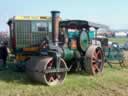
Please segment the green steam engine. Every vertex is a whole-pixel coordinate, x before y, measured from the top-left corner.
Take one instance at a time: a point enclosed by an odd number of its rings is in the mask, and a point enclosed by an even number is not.
[[[58,11],[52,11],[52,30],[53,31],[48,34],[43,34],[42,39],[44,40],[39,44],[35,46],[37,46],[39,50],[33,53],[27,52],[25,48],[19,51],[18,52],[15,46],[15,51],[13,47],[13,50],[17,56],[17,54],[19,54],[23,56],[27,56],[31,58],[27,59],[27,64],[25,64],[26,68],[26,71],[28,75],[31,79],[44,84],[49,85],[56,85],[62,83],[68,71],[76,71],[76,72],[80,71],[84,71],[92,75],[94,75],[100,72],[102,72],[104,64],[104,57],[103,52],[101,47],[96,45],[92,44],[91,39],[94,38],[94,32],[89,31],[90,27],[94,27],[96,29],[99,27],[90,25],[88,21],[82,20],[72,20],[62,21],[60,18],[60,12]],[[13,37],[12,42],[14,42],[14,36],[11,37]],[[42,28],[40,28],[40,30],[45,30]]]

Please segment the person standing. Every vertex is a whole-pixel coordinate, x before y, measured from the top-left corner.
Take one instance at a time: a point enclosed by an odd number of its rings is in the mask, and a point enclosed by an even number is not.
[[[0,50],[0,54],[1,58],[3,61],[3,68],[7,68],[6,60],[7,60],[8,53],[7,48],[7,44],[9,43],[5,42],[1,42]]]

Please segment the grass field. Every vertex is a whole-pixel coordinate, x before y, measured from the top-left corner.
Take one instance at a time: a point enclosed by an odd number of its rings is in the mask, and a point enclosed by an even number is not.
[[[0,71],[0,96],[128,96],[128,68],[122,68],[117,64],[118,65],[113,65],[113,68],[110,68],[106,63],[103,73],[99,74],[95,76],[88,76],[88,75],[84,73],[80,73],[74,74],[76,73],[70,74],[68,74],[65,80],[64,84],[56,86],[51,87],[45,86],[41,84],[34,83],[29,80],[25,73],[15,72],[12,67],[12,69],[4,70],[5,71]],[[122,43],[124,40],[121,41]],[[114,38],[113,40],[115,40]],[[119,40],[120,42],[120,38]]]
[[[121,38],[109,38],[109,40],[113,42],[117,42],[122,45],[123,44],[127,41],[128,41],[128,37],[122,38],[124,37],[119,37]]]
[[[111,68],[107,65],[106,65],[102,74],[99,74],[95,76],[89,76],[85,74],[74,74],[68,74],[68,75],[65,80],[64,84],[56,86],[51,87],[45,86],[40,84],[32,83],[25,74],[26,73],[21,73],[13,72],[10,68],[10,70],[1,71],[0,74],[0,96],[128,96],[128,69],[124,68],[119,67],[121,66],[114,65],[113,68]]]

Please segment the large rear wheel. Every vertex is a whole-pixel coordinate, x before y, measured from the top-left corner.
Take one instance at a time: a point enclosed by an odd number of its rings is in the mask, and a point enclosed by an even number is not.
[[[92,75],[94,75],[100,72],[102,72],[104,64],[104,58],[102,50],[100,47],[93,45],[91,45],[86,52],[84,63],[84,65],[86,72]]]

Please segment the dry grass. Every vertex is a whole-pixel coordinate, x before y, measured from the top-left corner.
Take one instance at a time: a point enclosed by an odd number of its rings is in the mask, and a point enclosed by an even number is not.
[[[13,72],[10,68],[10,70],[1,71],[0,74],[0,96],[127,96],[128,92],[128,69],[124,68],[122,68],[118,65],[113,65],[113,68],[111,68],[107,65],[105,65],[105,68],[103,73],[95,76],[87,76],[85,73],[81,74],[68,74],[68,75],[65,80],[64,84],[52,87],[45,86],[40,84],[36,84],[30,81],[25,74],[26,73],[21,73]]]
[[[31,82],[28,78],[25,73],[18,73],[13,71],[13,68],[7,70],[1,71],[0,72],[0,96],[128,96],[128,68],[121,68],[119,64],[115,65],[113,65],[113,68],[110,68],[106,63],[104,70],[104,72],[95,76],[88,76],[88,75],[84,73],[80,74],[81,73],[73,74],[68,74],[68,75],[65,80],[64,84],[56,86],[50,87],[35,83]],[[128,56],[128,52],[125,52],[125,55]],[[123,42],[123,39],[120,41]],[[10,67],[12,66],[11,64]]]
[[[123,52],[124,56],[124,66],[127,67],[128,67],[128,51],[125,51]]]

